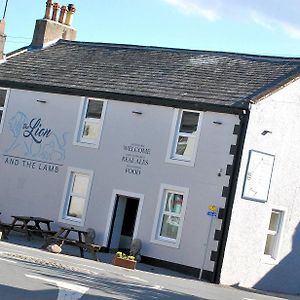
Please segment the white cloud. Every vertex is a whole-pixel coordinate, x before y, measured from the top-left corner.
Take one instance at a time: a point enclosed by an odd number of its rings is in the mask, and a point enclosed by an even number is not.
[[[207,19],[210,21],[215,21],[219,19],[220,19],[220,17],[217,12],[216,10],[206,8],[199,3],[189,0],[163,0],[163,1],[176,7],[183,11],[184,13],[198,15]]]
[[[299,0],[263,0],[265,1],[257,0],[248,1],[234,0],[161,0],[177,8],[186,14],[191,14],[200,16],[210,21],[217,21],[223,19],[232,19],[249,21],[265,29],[273,32],[278,31],[284,32],[289,37],[295,39],[300,39],[300,19],[298,15],[299,8]]]
[[[274,31],[274,27],[271,21],[267,19],[255,12],[250,13],[251,17],[256,24],[261,26],[268,30],[273,31]]]
[[[300,28],[298,27],[292,26],[294,25],[283,23],[281,23],[281,26],[283,29],[291,38],[296,39],[300,39]]]
[[[296,39],[300,39],[300,25],[299,27],[295,26],[288,22],[287,22],[261,15],[260,14],[256,12],[251,12],[251,17],[255,23],[271,31],[280,30],[284,32],[291,38]]]

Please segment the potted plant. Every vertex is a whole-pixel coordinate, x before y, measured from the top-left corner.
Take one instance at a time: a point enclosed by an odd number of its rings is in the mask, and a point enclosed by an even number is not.
[[[121,252],[117,252],[113,258],[112,264],[116,266],[118,266],[130,269],[135,269],[136,265],[136,260],[134,256],[128,256],[125,254]]]

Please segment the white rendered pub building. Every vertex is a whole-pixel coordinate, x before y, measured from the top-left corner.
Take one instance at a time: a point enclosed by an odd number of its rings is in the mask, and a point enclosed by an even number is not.
[[[296,294],[300,292],[299,250],[300,236],[299,222],[300,100],[300,60],[292,58],[265,57],[252,55],[111,44],[75,42],[75,31],[69,25],[48,19],[46,14],[45,19],[37,20],[35,34],[31,45],[3,57],[0,67],[0,154],[1,221],[9,222],[12,215],[33,215],[53,219],[57,228],[61,224],[95,229],[97,242],[110,250],[129,248],[133,237],[142,240],[141,256],[144,262],[172,268],[213,282]],[[54,40],[60,37],[64,39],[49,44],[49,33]]]

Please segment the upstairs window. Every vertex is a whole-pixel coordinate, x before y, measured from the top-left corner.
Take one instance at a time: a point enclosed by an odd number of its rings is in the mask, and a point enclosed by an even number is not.
[[[194,111],[180,110],[177,114],[175,125],[175,131],[173,128],[173,139],[171,147],[169,146],[171,149],[169,157],[169,160],[185,162],[184,164],[193,165],[195,158],[198,139],[201,117],[201,113]]]
[[[6,105],[6,100],[8,96],[8,90],[6,89],[0,88],[0,133],[2,130],[4,119],[4,117]]]
[[[279,210],[273,209],[271,213],[271,215],[268,229],[266,241],[265,245],[264,254],[273,258],[274,259],[276,259],[278,254],[279,247],[279,243],[281,235],[283,220],[284,216],[284,212]]]
[[[104,116],[106,105],[106,101],[92,98],[86,98],[82,107],[82,111],[80,120],[78,128],[78,134],[77,143],[88,146],[94,147],[98,147],[100,139],[100,137]]]

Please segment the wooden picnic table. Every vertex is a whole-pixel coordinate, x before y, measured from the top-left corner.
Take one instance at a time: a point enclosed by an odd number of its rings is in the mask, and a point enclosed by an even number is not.
[[[12,216],[13,220],[11,224],[7,224],[8,226],[8,230],[6,233],[6,238],[12,230],[25,233],[26,234],[28,239],[30,240],[31,234],[31,233],[36,232],[34,233],[39,233],[42,235],[47,232],[51,232],[51,228],[50,223],[54,222],[53,221],[45,218],[40,217],[24,216]],[[45,227],[46,225],[46,230],[41,227],[41,223]]]
[[[62,226],[58,231],[57,233],[52,236],[47,236],[47,241],[48,245],[51,241],[55,241],[61,248],[64,244],[64,243],[76,246],[80,249],[80,256],[84,258],[84,249],[88,250],[91,254],[94,260],[98,261],[98,259],[96,253],[100,251],[101,247],[102,246],[98,245],[88,242],[88,238],[87,237],[89,233],[89,232],[83,229],[78,229],[78,228]],[[70,238],[70,233],[72,236],[72,238]]]

